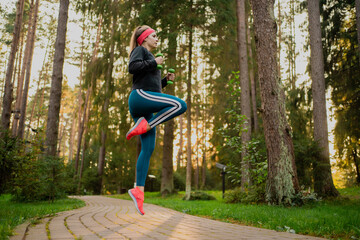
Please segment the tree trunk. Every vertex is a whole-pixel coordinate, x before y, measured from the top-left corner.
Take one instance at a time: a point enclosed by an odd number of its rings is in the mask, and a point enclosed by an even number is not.
[[[208,97],[204,96],[205,102],[205,106],[203,110],[203,148],[202,165],[202,176],[201,189],[203,189],[205,188],[206,180],[206,150],[207,152],[206,143],[206,126],[207,118],[206,114],[207,98]],[[204,94],[205,96],[205,92],[204,90]],[[204,82],[205,84],[205,81]]]
[[[27,103],[28,93],[30,81],[31,73],[32,60],[33,56],[34,46],[36,34],[37,19],[38,15],[39,4],[39,0],[36,0],[33,17],[32,16],[31,32],[29,52],[28,58],[27,60],[25,84],[22,97],[21,98],[21,103],[20,118],[18,132],[17,136],[21,139],[25,138],[24,137],[25,122]]]
[[[331,172],[331,168],[329,156],[328,133],[326,108],[325,89],[324,65],[320,19],[320,13],[319,0],[314,0],[312,1],[308,1],[308,7],[309,27],[310,39],[311,59],[310,57],[312,85],[313,105],[314,129],[314,140],[317,141],[321,150],[319,158],[314,167],[314,190],[319,196],[323,197],[338,196],[339,194],[334,185]]]
[[[43,76],[44,80],[43,87],[41,93],[41,97],[38,110],[39,109],[38,113],[37,120],[36,128],[38,129],[40,125],[40,119],[42,114],[42,110],[44,102],[45,93],[46,85],[48,84],[49,76],[48,71],[49,73],[50,64],[47,64],[45,72],[45,76]]]
[[[61,102],[62,83],[63,75],[63,68],[65,51],[66,37],[67,24],[69,4],[69,0],[60,0],[59,16],[58,21],[57,34],[55,46],[55,51],[54,58],[52,79],[50,93],[50,97],[49,104],[45,146],[46,146],[46,155],[52,156],[56,156],[56,151],[58,134],[59,122],[59,114]]]
[[[278,34],[278,48],[277,52],[278,62],[278,75],[280,80],[281,78],[281,55],[282,37],[282,29],[281,24],[282,26],[282,20],[283,18],[281,13],[282,13],[281,5],[281,1],[279,0],[278,3],[278,21],[277,26]]]
[[[353,158],[355,166],[356,174],[357,175],[356,178],[356,183],[359,184],[360,184],[360,175],[359,164],[357,154],[357,150],[356,146],[353,150]]]
[[[17,95],[15,103],[15,111],[13,125],[12,132],[13,136],[18,136],[19,133],[18,128],[19,121],[21,114],[21,108],[23,93],[23,86],[27,68],[29,59],[31,45],[32,33],[32,20],[34,15],[35,9],[34,4],[34,0],[32,0],[30,4],[29,18],[28,23],[28,28],[24,56],[23,63],[20,75],[20,79],[18,81]]]
[[[165,123],[164,132],[163,159],[162,166],[161,189],[161,193],[163,197],[174,192],[173,169],[173,149],[174,135],[175,123],[173,119]],[[176,66],[177,34],[171,34],[169,36],[168,65],[170,67]],[[173,85],[169,85],[166,89],[168,94],[173,95],[175,94],[175,90]]]
[[[38,101],[38,99],[40,95],[40,90],[41,80],[44,79],[45,79],[43,73],[43,72],[46,67],[47,54],[48,52],[51,40],[50,38],[47,44],[46,49],[46,50],[42,67],[39,73],[39,77],[38,81],[37,86],[35,97],[34,99],[32,108],[29,123],[30,128],[33,121],[35,110],[36,105]],[[26,136],[27,139],[29,135],[29,134],[29,127]],[[70,144],[70,151],[72,147],[72,144]],[[68,160],[71,161],[71,159]]]
[[[80,167],[79,171],[78,188],[78,194],[80,194],[81,184],[82,177],[85,163],[85,155],[88,143],[87,142],[85,137],[84,142],[82,148],[81,164]],[[89,108],[88,106],[87,111],[84,117],[84,124],[85,126],[83,135],[86,136],[88,130],[88,126],[87,124],[89,120],[90,116],[90,106]],[[90,102],[90,98],[89,101],[87,105],[89,106]]]
[[[253,51],[252,47],[251,34],[250,30],[250,26],[248,26],[247,29],[248,48],[250,64],[249,69],[249,75],[251,86],[251,103],[253,115],[252,121],[253,125],[253,130],[255,133],[258,132],[259,128],[257,111],[256,92],[256,83],[254,75],[255,71],[255,63],[253,59],[253,56],[252,51]],[[247,24],[250,25],[249,23]]]
[[[89,101],[92,90],[92,85],[95,80],[95,73],[92,74],[92,79],[87,90],[86,94],[84,107],[82,117],[80,111],[81,107],[79,107],[79,118],[80,122],[78,130],[77,149],[75,161],[75,176],[77,175],[78,171],[79,157],[80,159],[81,144],[84,131],[84,127],[86,123],[85,118],[87,110],[89,106]],[[91,63],[94,63],[97,58],[98,49],[100,41],[101,31],[102,22],[102,18],[100,15],[98,26],[96,40],[94,47],[93,53],[92,54]]]
[[[6,72],[5,80],[5,84],[3,100],[1,120],[1,127],[4,131],[8,130],[10,126],[10,121],[12,104],[13,96],[12,98],[13,87],[11,82],[16,54],[18,49],[18,45],[21,33],[22,22],[24,5],[25,0],[19,0],[17,3],[17,9],[15,21],[14,26],[13,38],[11,46],[10,54]],[[1,130],[0,136],[3,134]]]
[[[180,131],[179,129],[180,133],[179,131],[180,136],[179,145],[179,150],[177,158],[177,170],[178,172],[181,166],[181,162],[183,153],[183,115],[180,115],[179,118],[179,125]]]
[[[360,55],[360,0],[355,0],[356,12],[356,17],[357,33],[358,47],[359,57]],[[359,65],[360,63],[360,56],[359,58]]]
[[[187,156],[186,177],[186,188],[185,199],[188,200],[190,199],[191,191],[191,184],[192,164],[192,154],[191,133],[191,94],[192,90],[191,89],[192,85],[191,80],[192,82],[192,62],[191,64],[192,59],[193,31],[193,27],[191,24],[189,34],[189,49],[188,70],[187,91]]]
[[[58,157],[62,156],[60,154],[62,149],[61,148],[61,144],[63,139],[65,128],[66,123],[67,122],[63,123],[64,120],[63,113],[60,114],[60,120],[61,118],[59,125],[59,131],[60,131],[58,139],[57,155]],[[61,113],[64,110],[60,110]]]
[[[78,131],[77,152],[75,160],[75,171],[74,176],[77,176],[78,172],[79,155],[81,150],[81,145],[83,130],[82,122],[83,116],[81,116],[82,112],[82,103],[83,105],[82,98],[82,89],[83,69],[84,48],[84,41],[85,25],[83,20],[82,34],[81,39],[81,44],[80,65],[80,75],[79,80],[78,101],[78,119],[77,117],[78,123]],[[87,91],[87,98],[90,90],[90,86]],[[85,106],[84,105],[84,115],[86,112]],[[88,103],[87,99],[85,101],[85,105]]]
[[[246,27],[245,4],[245,0],[237,0],[237,36],[238,50],[239,64],[240,76],[241,98],[241,114],[246,117],[246,121],[243,127],[248,131],[242,131],[241,136],[242,146],[243,150],[241,154],[242,162],[242,176],[241,183],[242,189],[250,184],[250,179],[249,174],[250,166],[248,161],[245,161],[245,156],[247,155],[247,151],[245,149],[248,143],[251,139],[251,106],[249,86],[248,62],[247,49]]]
[[[290,133],[291,130],[286,120],[285,109],[285,98],[280,79],[278,77],[276,35],[276,22],[274,18],[274,0],[252,0],[252,7],[254,15],[254,22],[259,78],[262,106],[262,113],[268,161],[268,174],[266,190],[266,198],[269,203],[274,204],[291,203],[291,198],[296,194],[299,189],[295,163],[293,145]]]
[[[112,75],[114,58],[114,54],[115,42],[114,40],[116,24],[117,21],[115,16],[112,20],[111,35],[111,40],[110,38],[111,43],[109,55],[110,55],[106,76],[105,89],[105,97],[104,104],[102,110],[103,120],[108,121],[109,112],[108,111],[110,101],[111,93],[111,87]],[[104,167],[105,163],[106,147],[106,143],[108,127],[108,123],[104,122],[101,127],[101,145],[99,153],[98,168],[98,183],[97,194],[101,194],[102,190],[102,180]]]
[[[198,133],[199,109],[199,103],[197,103],[196,110],[195,128],[196,144],[196,167],[194,175],[195,189],[198,190],[199,188],[199,154],[198,156],[199,150],[199,138]]]
[[[23,83],[21,81],[21,73],[22,59],[23,47],[24,39],[24,35],[25,34],[21,33],[20,42],[20,53],[18,57],[19,58],[18,61],[19,61],[18,66],[18,78],[16,96],[15,107],[14,114],[14,118],[12,124],[12,136],[15,137],[17,132],[17,127],[20,111],[20,107],[17,107],[20,103],[19,99],[21,95],[20,94],[21,87]],[[14,73],[15,76],[16,71],[16,67]],[[14,81],[13,84],[14,86]],[[19,104],[18,102],[19,100]]]
[[[177,171],[179,171],[182,165],[183,166],[184,166],[183,159],[184,159],[183,155],[184,133],[183,134],[184,130],[183,124],[184,120],[184,116],[183,114],[179,116],[179,132],[180,136],[179,145],[179,150],[177,158]],[[183,85],[181,81],[180,84],[177,85],[178,93],[182,94],[183,93],[183,89],[182,87]],[[184,51],[181,51],[181,49],[178,56],[179,58],[179,62],[183,62],[182,61],[184,57]],[[179,68],[179,70],[177,74],[178,77],[179,75],[179,79],[183,79],[183,72],[182,68]]]
[[[74,145],[76,130],[76,117],[75,110],[73,114],[72,113],[72,118],[70,134],[69,145],[69,154],[68,159],[71,164],[73,160],[74,150]]]
[[[173,172],[173,163],[172,159],[173,153],[174,129],[175,124],[173,119],[169,121],[165,124],[164,132],[165,130],[164,136],[163,157],[162,168],[161,189],[161,193],[163,197],[167,196],[169,194],[173,193],[174,189]],[[173,88],[173,86],[170,87]]]

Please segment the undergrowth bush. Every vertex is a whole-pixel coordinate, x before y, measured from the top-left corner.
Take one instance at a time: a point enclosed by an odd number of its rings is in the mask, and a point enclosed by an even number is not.
[[[259,202],[265,202],[265,190],[267,175],[267,164],[266,149],[264,139],[260,138],[253,138],[248,144],[245,149],[247,153],[243,160],[244,161],[249,163],[250,167],[249,172],[250,184],[248,185],[245,184],[244,189],[238,187],[233,190],[228,191],[225,195],[225,201],[229,203],[233,203],[240,202],[244,203]],[[242,175],[242,170],[240,165],[230,164],[226,169],[226,173],[229,180],[234,184],[241,187]]]
[[[243,189],[240,187],[238,187],[232,190],[226,191],[224,199],[226,203],[256,203],[265,202],[265,184],[261,185],[253,186],[252,187]]]
[[[0,194],[5,193],[9,186],[10,180],[11,182],[12,173],[16,163],[18,162],[18,156],[21,149],[21,145],[17,139],[10,136],[8,131],[2,131],[4,132],[0,132],[1,135],[0,140]]]
[[[12,184],[13,188],[11,190],[15,200],[20,201],[52,200],[62,198],[66,196],[66,193],[69,188],[73,188],[72,178],[66,177],[64,161],[60,158],[56,157],[51,157],[37,158],[31,155],[25,155],[21,157],[15,169]]]
[[[213,196],[205,192],[199,191],[194,191],[196,192],[191,192],[189,200],[215,200],[217,199]],[[182,199],[185,200],[185,197]]]
[[[74,183],[73,176],[69,172],[65,171],[66,166],[63,159],[56,157],[45,157],[43,154],[43,136],[37,135],[31,142],[11,137],[8,133],[5,133],[0,140],[0,156],[1,178],[1,192],[11,193],[14,200],[28,202],[28,201],[51,200],[62,198],[66,196],[66,194],[74,189]]]
[[[185,174],[181,174],[180,171],[175,171],[173,175],[174,185],[174,189],[175,189],[179,191],[184,191],[185,189],[186,183],[185,185],[186,181],[186,177]]]

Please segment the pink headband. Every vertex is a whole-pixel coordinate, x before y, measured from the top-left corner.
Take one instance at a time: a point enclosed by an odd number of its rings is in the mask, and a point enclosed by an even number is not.
[[[137,42],[140,46],[146,38],[152,33],[156,31],[155,30],[151,28],[149,28],[145,30],[137,39]]]

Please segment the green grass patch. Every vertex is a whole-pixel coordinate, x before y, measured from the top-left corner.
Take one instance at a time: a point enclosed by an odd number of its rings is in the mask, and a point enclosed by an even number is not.
[[[158,193],[145,192],[145,202],[154,204],[169,208],[185,213],[193,215],[206,217],[212,219],[258,227],[280,231],[294,231],[298,234],[310,235],[335,239],[360,239],[360,198],[353,197],[358,195],[352,193],[357,190],[350,190],[347,194],[342,191],[344,197],[353,196],[352,198],[330,201],[322,201],[310,204],[300,207],[294,207],[272,206],[264,204],[250,205],[252,204],[229,204],[224,202],[222,198],[222,192],[218,191],[207,191],[218,199],[217,200],[209,201],[183,201],[184,192],[164,198]],[[112,197],[130,200],[129,194],[113,195]]]
[[[347,197],[351,199],[360,199],[360,186],[356,187],[346,188],[338,189],[338,190],[342,196]]]
[[[11,201],[11,195],[5,194],[0,196],[0,239],[6,239],[12,234],[12,230],[18,225],[24,222],[30,218],[34,224],[38,221],[37,219],[47,215],[53,215],[58,212],[70,210],[81,207],[85,206],[85,203],[83,201],[76,199],[64,199],[56,200],[52,203],[45,201],[34,202],[26,203],[15,202]]]

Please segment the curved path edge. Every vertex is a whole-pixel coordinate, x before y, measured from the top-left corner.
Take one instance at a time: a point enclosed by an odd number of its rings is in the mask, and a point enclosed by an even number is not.
[[[71,196],[86,202],[86,206],[78,209],[58,213],[54,216],[46,217],[42,218],[38,224],[32,225],[27,222],[16,227],[14,231],[16,234],[9,239],[14,240],[47,240],[52,239],[56,240],[79,239],[85,240],[102,239],[157,239],[161,240],[170,239],[224,239],[235,240],[233,239],[246,240],[255,239],[259,240],[266,239],[282,240],[289,239],[309,240],[324,239],[321,238],[271,230],[223,222],[186,214],[152,204],[143,204],[146,213],[143,217],[137,213],[133,205],[132,201],[112,198],[101,196]]]

